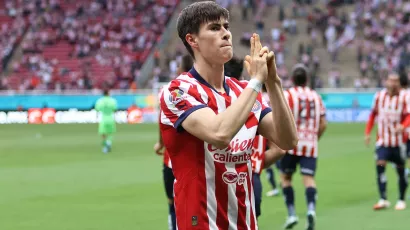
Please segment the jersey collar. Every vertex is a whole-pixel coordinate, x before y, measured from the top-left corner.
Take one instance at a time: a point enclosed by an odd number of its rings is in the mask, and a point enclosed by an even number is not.
[[[209,84],[206,80],[201,77],[199,73],[198,73],[194,67],[192,67],[189,72],[192,76],[193,77],[202,84],[206,85],[208,87],[213,90],[217,93],[219,93],[214,87]],[[229,94],[229,89],[230,91],[228,84],[227,86],[225,75],[224,77],[223,86],[225,91],[228,96]]]

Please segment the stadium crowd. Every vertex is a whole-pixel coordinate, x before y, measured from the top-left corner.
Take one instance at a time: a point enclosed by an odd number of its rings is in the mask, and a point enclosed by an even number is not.
[[[25,79],[20,77],[18,86],[20,90],[39,89],[86,89],[107,86],[113,88],[130,89],[136,89],[136,80],[139,76],[139,69],[151,51],[155,43],[159,40],[169,18],[180,0],[168,0],[160,1],[146,0],[142,1],[130,0],[91,0],[85,1],[56,0],[52,1],[42,1],[38,9],[33,14],[30,27],[21,44],[23,55],[21,60],[13,63],[13,75],[26,75]],[[95,76],[97,71],[92,71],[99,67],[108,67],[105,76]],[[71,65],[66,63],[77,59],[82,65]],[[16,8],[17,15],[21,14],[24,9]],[[14,88],[7,81],[4,86]]]
[[[12,63],[12,75],[16,78],[2,79],[0,88],[25,90],[36,89],[89,89],[107,86],[119,89],[137,89],[136,81],[140,76],[139,69],[159,38],[168,20],[179,1],[175,0],[154,1],[150,0],[139,1],[131,0],[91,0],[78,2],[70,0],[41,1],[37,4],[23,4],[24,0],[6,2],[5,6],[8,14],[13,20],[2,24],[0,32],[0,48],[3,58],[10,53],[14,44],[20,39],[23,55],[20,60]],[[402,0],[378,1],[374,0],[354,1],[327,1],[327,8],[312,7],[311,4],[319,1],[295,1],[291,4],[284,6],[273,0],[247,1],[217,0],[219,4],[229,9],[235,4],[240,4],[242,20],[254,20],[256,31],[263,36],[264,44],[275,51],[279,74],[282,78],[285,88],[290,86],[289,70],[285,64],[285,60],[292,55],[297,55],[295,62],[301,62],[308,66],[313,77],[311,84],[318,88],[325,86],[323,79],[327,79],[327,87],[342,87],[342,71],[338,68],[332,68],[326,73],[321,70],[321,59],[329,58],[335,65],[339,64],[338,55],[343,47],[350,46],[357,48],[357,70],[357,75],[354,79],[354,87],[363,88],[382,85],[390,70],[397,70],[402,74],[407,74],[406,68],[410,59],[410,48],[407,44],[410,31],[410,3]],[[151,82],[171,80],[176,76],[176,66],[181,61],[183,46],[178,46],[175,53],[167,54],[165,68],[156,65]],[[288,38],[296,35],[308,37],[306,42],[299,44],[298,53],[292,54],[286,48]],[[279,7],[278,20],[274,23],[264,22],[264,13],[270,6]],[[250,33],[245,30],[240,38],[244,45],[248,45]],[[327,57],[319,56],[315,50],[322,46],[329,52]],[[59,53],[55,51],[63,42],[68,44],[65,53]],[[307,27],[302,29],[297,25],[298,19],[307,19]],[[67,60],[80,60],[81,64],[75,65],[67,64]],[[28,32],[24,34],[28,19],[32,22]],[[352,4],[350,8],[341,8],[343,2]],[[103,73],[95,70],[101,67],[105,67]],[[291,14],[287,13],[285,7],[291,7]]]

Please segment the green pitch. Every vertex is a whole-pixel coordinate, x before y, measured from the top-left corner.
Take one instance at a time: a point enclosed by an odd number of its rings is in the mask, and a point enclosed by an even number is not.
[[[113,143],[113,152],[106,155],[101,153],[101,141],[97,135],[97,125],[0,125],[0,230],[163,230],[167,229],[167,216],[168,208],[162,182],[162,158],[155,155],[151,149],[158,136],[156,125],[119,125]],[[363,144],[364,124],[331,124],[320,144],[320,156],[317,179],[319,190],[317,230],[408,230],[410,226],[410,209],[400,212],[391,209],[374,213],[372,206],[378,199],[376,187],[373,148],[366,148]],[[285,219],[286,213],[282,197],[263,197],[260,229],[280,229]],[[301,222],[294,229],[304,230],[306,206],[300,176],[295,179],[296,205]],[[392,167],[388,167],[389,186],[389,199],[394,207],[397,197],[397,181]],[[268,187],[263,174],[264,194]]]

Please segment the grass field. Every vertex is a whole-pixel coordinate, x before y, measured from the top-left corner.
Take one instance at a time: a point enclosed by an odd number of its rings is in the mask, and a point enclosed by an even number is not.
[[[100,140],[96,133],[97,125],[0,125],[0,230],[167,230],[167,203],[162,182],[162,159],[153,153],[152,147],[158,137],[156,125],[119,125],[112,153],[105,155],[100,152]],[[366,148],[363,144],[364,124],[331,124],[320,143],[320,155],[317,178],[319,196],[317,230],[410,230],[410,210],[399,212],[392,209],[375,213],[371,207],[378,199],[376,186],[373,148]],[[272,198],[264,197],[262,203],[262,215],[259,221],[260,229],[281,229],[286,216],[283,197]],[[294,229],[304,230],[306,206],[300,178],[298,175],[295,182],[297,212],[302,221]],[[389,186],[389,200],[394,204],[397,198],[397,180],[392,167],[388,167]],[[265,186],[264,193],[268,190],[265,177],[262,177]]]

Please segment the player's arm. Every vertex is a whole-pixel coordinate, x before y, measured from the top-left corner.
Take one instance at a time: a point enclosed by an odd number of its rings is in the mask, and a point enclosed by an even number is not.
[[[159,126],[158,124],[158,131],[159,137],[157,142],[154,146],[154,150],[157,155],[163,155],[164,146],[163,141],[162,135],[161,134],[160,125]],[[159,109],[159,116],[158,121],[159,119],[159,124],[162,122],[161,121],[161,109]]]
[[[272,142],[268,142],[269,148],[265,153],[264,169],[269,167],[273,164],[279,160],[285,155],[286,151],[279,148],[276,144]]]
[[[366,125],[365,132],[365,144],[368,145],[369,145],[370,141],[370,134],[373,128],[376,117],[377,117],[378,111],[379,95],[377,92],[374,98],[372,108],[370,113],[369,118]]]
[[[232,139],[242,127],[247,120],[258,95],[256,88],[261,88],[260,83],[264,82],[268,75],[267,62],[267,54],[263,50],[258,36],[251,37],[251,61],[246,65],[252,79],[256,85],[249,84],[242,92],[236,101],[224,111],[217,114],[205,105],[200,103],[200,98],[199,93],[191,93],[195,91],[194,86],[186,87],[184,89],[178,88],[184,92],[184,98],[180,100],[175,100],[176,104],[174,106],[179,107],[179,110],[172,108],[172,103],[168,97],[170,88],[161,98],[161,107],[169,110],[173,110],[173,114],[177,115],[177,120],[173,123],[175,128],[179,129],[180,123],[182,128],[194,136],[221,149],[228,147]],[[172,120],[173,115],[164,110]],[[163,103],[166,99],[169,102]],[[185,85],[181,83],[179,87]],[[172,89],[172,81],[171,83],[171,91]],[[259,85],[255,83],[259,81]]]
[[[323,102],[321,97],[318,94],[320,105],[320,115],[319,126],[318,135],[318,139],[322,138],[321,137],[324,133],[327,127],[326,113],[326,109]]]
[[[325,115],[322,115],[320,118],[319,125],[318,138],[320,139],[327,127],[327,121]]]
[[[297,132],[295,122],[290,108],[284,95],[282,86],[281,81],[276,71],[276,67],[275,60],[273,52],[270,52],[268,56],[268,63],[269,75],[267,80],[265,84],[267,89],[268,94],[272,111],[262,118],[261,123],[260,121],[258,132],[270,141],[276,144],[280,148],[284,150],[290,150],[297,146],[298,140]]]
[[[240,95],[238,99],[229,107],[224,112],[217,114],[211,109],[209,107],[205,107],[199,110],[192,112],[185,120],[182,124],[182,126],[186,131],[204,141],[222,149],[227,147],[232,139],[245,123],[254,104],[258,95],[256,91],[250,88],[246,88]]]

